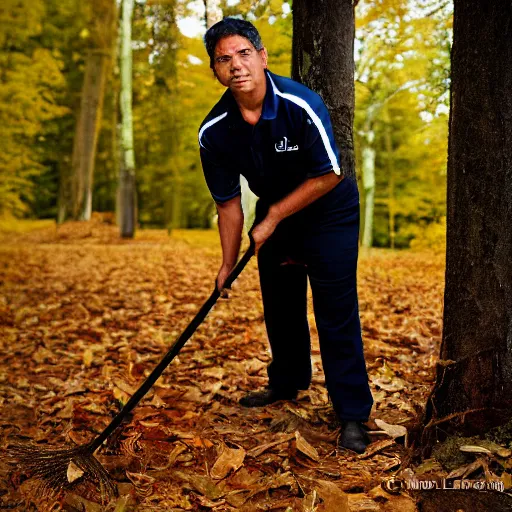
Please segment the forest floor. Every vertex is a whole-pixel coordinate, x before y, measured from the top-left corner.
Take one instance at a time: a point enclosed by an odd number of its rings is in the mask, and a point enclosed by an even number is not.
[[[373,250],[360,256],[359,275],[360,309],[368,370],[375,403],[368,426],[378,432],[363,456],[336,449],[337,430],[325,388],[314,318],[310,312],[314,374],[312,385],[294,401],[277,403],[261,409],[244,409],[237,404],[243,394],[266,385],[266,366],[270,359],[264,325],[256,264],[253,258],[227,298],[220,301],[118,434],[96,455],[118,484],[120,499],[103,507],[94,488],[79,478],[70,491],[51,498],[38,495],[34,479],[25,480],[22,468],[11,468],[3,455],[0,464],[0,505],[16,510],[121,511],[223,510],[341,511],[416,510],[413,500],[404,493],[395,496],[382,491],[381,482],[399,473],[407,452],[407,440],[399,426],[409,425],[422,410],[433,381],[441,334],[444,258],[424,253]],[[117,228],[97,221],[88,223],[72,223],[21,233],[4,233],[0,238],[0,441],[3,448],[12,442],[27,439],[60,447],[84,443],[97,436],[183,330],[212,291],[221,258],[216,231],[139,231],[134,240],[119,240]]]

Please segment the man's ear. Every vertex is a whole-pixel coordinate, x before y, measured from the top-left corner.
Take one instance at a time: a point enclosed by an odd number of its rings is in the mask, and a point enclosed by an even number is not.
[[[268,66],[268,53],[266,48],[264,46],[260,51],[265,70]]]

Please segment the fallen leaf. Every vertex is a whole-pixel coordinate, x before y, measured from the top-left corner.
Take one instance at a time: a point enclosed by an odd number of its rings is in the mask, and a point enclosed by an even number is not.
[[[314,485],[323,502],[322,506],[317,510],[328,512],[350,512],[348,497],[335,483],[323,480],[317,480]]]
[[[358,459],[366,459],[371,457],[377,453],[393,445],[395,440],[387,439],[389,440],[383,440],[376,443],[373,443],[367,447],[367,450],[362,454],[358,456]]]
[[[474,445],[463,445],[459,447],[459,450],[466,453],[476,453],[491,454],[492,452],[486,448],[480,446]]]
[[[257,457],[268,449],[279,445],[287,442],[295,438],[295,434],[291,434],[284,437],[279,440],[264,444],[256,447],[252,449],[247,452],[247,456],[252,457]]]
[[[70,461],[67,468],[67,479],[69,483],[72,483],[82,477],[84,473],[84,471],[77,466],[75,464],[73,461]]]
[[[88,368],[91,366],[94,356],[93,351],[89,348],[88,348],[84,350],[82,358],[83,359],[83,363],[86,368]]]
[[[126,470],[126,475],[130,480],[133,484],[137,493],[142,497],[146,498],[153,494],[154,488],[155,478],[145,474],[139,473],[133,473]]]
[[[374,419],[377,426],[388,434],[391,438],[396,439],[407,435],[407,429],[403,426],[390,424],[384,421],[379,419]]]
[[[242,448],[230,448],[223,443],[220,455],[214,464],[210,472],[211,477],[215,479],[223,479],[228,475],[230,471],[237,471],[243,464],[246,454],[245,450]]]
[[[305,440],[298,430],[295,431],[296,446],[298,450],[313,460],[317,462],[319,461],[319,455],[316,449]]]

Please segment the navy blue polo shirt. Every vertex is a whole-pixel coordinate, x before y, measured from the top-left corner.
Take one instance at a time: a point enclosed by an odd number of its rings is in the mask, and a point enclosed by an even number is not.
[[[221,203],[240,195],[240,174],[247,179],[250,189],[265,202],[270,204],[284,197],[308,178],[320,176],[332,171],[341,174],[339,152],[336,146],[329,114],[320,96],[306,87],[290,79],[276,75],[266,69],[267,85],[261,116],[256,125],[252,126],[244,120],[231,91],[227,90],[202,123],[199,132],[200,155],[207,184],[214,200]]]

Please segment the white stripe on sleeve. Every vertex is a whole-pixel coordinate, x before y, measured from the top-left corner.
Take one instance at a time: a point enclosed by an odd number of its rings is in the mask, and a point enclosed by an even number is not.
[[[203,126],[199,132],[198,137],[199,143],[204,149],[204,146],[201,141],[202,136],[205,130],[213,125],[227,116],[227,111],[211,120],[204,125]]]
[[[317,114],[305,100],[297,96],[286,93],[281,93],[274,84],[273,80],[269,77],[275,94],[289,100],[303,108],[309,115],[319,131],[320,135],[334,171],[337,175],[341,175],[341,171],[325,128]]]

